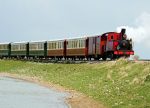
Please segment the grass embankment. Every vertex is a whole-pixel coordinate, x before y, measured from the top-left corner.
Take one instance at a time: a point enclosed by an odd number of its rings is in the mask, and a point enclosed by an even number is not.
[[[94,64],[87,64],[89,63],[81,64],[48,64],[36,63],[28,62],[16,61],[0,60],[0,72],[5,72],[13,74],[19,74],[32,77],[35,76],[45,81],[51,82],[72,89],[79,91],[101,102],[103,102],[106,106],[110,107],[119,108],[123,107],[124,108],[149,108],[150,106],[150,63],[144,63],[138,62],[136,63],[123,60],[118,60],[117,62],[111,61],[113,62],[109,62]]]

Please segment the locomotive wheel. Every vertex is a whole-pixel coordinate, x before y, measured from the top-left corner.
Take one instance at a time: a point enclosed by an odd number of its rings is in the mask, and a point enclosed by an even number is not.
[[[112,60],[114,59],[114,56],[111,52],[109,56],[111,57],[109,57],[111,61]]]
[[[107,58],[108,57],[104,56],[101,58],[105,61]]]
[[[109,56],[110,60],[115,60],[117,58],[116,55],[115,55],[112,53],[111,52]]]

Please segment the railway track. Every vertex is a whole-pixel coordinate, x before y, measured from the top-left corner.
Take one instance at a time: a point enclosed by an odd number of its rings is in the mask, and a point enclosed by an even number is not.
[[[26,60],[24,61],[29,61],[39,63],[54,63],[67,64],[77,64],[86,63],[93,64],[100,63],[113,62],[118,61],[116,60],[105,60],[107,61],[99,60],[40,60],[34,59],[36,60]],[[150,59],[146,59],[136,60],[132,60],[126,59],[127,61],[136,62],[150,62]]]
[[[141,60],[137,60],[140,61],[150,61],[150,59],[139,59]]]
[[[70,64],[76,64],[87,63],[91,64],[95,63],[99,63],[111,61],[112,60],[108,60],[104,61],[102,59],[98,60],[91,59],[91,60],[84,59],[82,60],[77,59],[75,60],[76,59],[72,60],[73,59],[63,60],[49,59],[27,59],[13,58],[4,58],[2,59],[1,57],[1,60],[7,60],[22,61],[36,62],[39,63],[55,63]]]
[[[18,59],[14,58],[8,59],[9,58],[3,60],[13,60],[17,61],[18,60],[22,61],[26,61],[40,63],[55,63],[70,64],[76,64],[87,63],[91,64],[98,63],[110,62],[110,61],[114,62],[112,61],[118,61],[116,60],[111,60],[109,59],[105,61],[101,59],[99,60],[93,60],[95,59],[87,60],[88,59],[82,60],[77,60],[79,59],[75,60],[62,60],[48,59]],[[124,58],[122,59],[134,62],[150,62],[150,59],[146,59],[132,60],[127,59],[129,58]]]

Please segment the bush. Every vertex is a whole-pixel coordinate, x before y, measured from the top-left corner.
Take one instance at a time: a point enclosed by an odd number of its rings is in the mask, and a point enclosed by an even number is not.
[[[146,82],[150,82],[150,75],[147,75],[145,81]]]

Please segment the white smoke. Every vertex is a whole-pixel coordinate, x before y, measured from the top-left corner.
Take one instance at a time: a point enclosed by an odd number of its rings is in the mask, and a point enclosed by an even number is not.
[[[123,26],[117,27],[117,32],[120,32],[121,30],[121,28],[125,28],[126,29],[126,33],[129,38],[132,38],[135,44],[142,44],[140,45],[148,48],[150,48],[150,14],[145,12],[135,20],[135,26],[131,27],[132,26]]]

